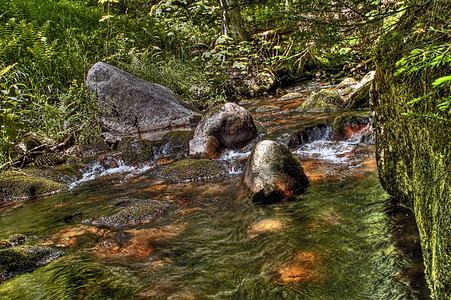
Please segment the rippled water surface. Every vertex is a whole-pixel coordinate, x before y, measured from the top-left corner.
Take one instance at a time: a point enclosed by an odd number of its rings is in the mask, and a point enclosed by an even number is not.
[[[220,180],[202,182],[172,183],[158,176],[156,165],[136,167],[122,165],[120,161],[109,170],[89,169],[83,179],[69,190],[50,197],[19,202],[0,208],[0,239],[15,233],[27,234],[29,243],[64,249],[65,254],[48,265],[5,281],[0,286],[0,299],[427,299],[417,232],[411,211],[397,205],[383,190],[378,182],[374,156],[374,146],[359,143],[356,139],[338,142],[323,138],[294,149],[311,181],[308,191],[295,201],[263,206],[256,205],[240,193],[241,167],[233,164],[227,177]],[[246,106],[262,124],[269,128],[267,133],[277,135],[320,122],[333,122],[334,114],[301,114],[293,111],[305,98],[282,101],[272,98],[255,100]],[[99,221],[129,207],[150,200],[157,202],[162,211],[154,218],[145,219],[126,227],[101,225]],[[221,158],[229,162],[245,158],[249,154],[229,152]],[[258,107],[269,104],[281,107],[279,111],[256,113]],[[309,85],[298,89],[306,95],[318,85]]]

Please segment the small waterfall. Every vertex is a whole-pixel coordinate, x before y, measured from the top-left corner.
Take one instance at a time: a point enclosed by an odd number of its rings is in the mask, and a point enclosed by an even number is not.
[[[111,155],[103,155],[99,157],[87,164],[83,171],[83,177],[79,180],[70,184],[69,189],[73,189],[82,183],[100,177],[116,174],[125,174],[122,179],[125,181],[130,177],[147,171],[154,167],[153,164],[147,164],[139,166],[127,166],[119,154],[115,154]]]
[[[312,126],[304,128],[299,134],[298,137],[299,141],[299,145],[303,145],[306,144],[311,143],[318,140],[331,140],[332,138],[332,124],[328,123],[324,124],[321,124],[317,126]]]

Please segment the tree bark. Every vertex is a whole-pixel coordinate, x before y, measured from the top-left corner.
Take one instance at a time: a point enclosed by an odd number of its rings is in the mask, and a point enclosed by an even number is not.
[[[233,38],[236,42],[245,41],[249,39],[243,27],[243,22],[239,5],[238,0],[219,0],[220,5],[223,9],[222,22],[222,34],[229,36],[230,32]]]

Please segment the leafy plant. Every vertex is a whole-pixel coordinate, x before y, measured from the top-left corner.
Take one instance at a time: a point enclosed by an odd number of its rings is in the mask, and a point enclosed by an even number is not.
[[[15,65],[11,65],[4,68],[0,72],[0,150],[0,162],[9,160],[11,155],[10,151],[13,146],[16,139],[30,124],[28,120],[28,115],[30,111],[23,108],[28,101],[29,95],[24,92],[25,86],[19,83],[11,84],[8,81],[8,73],[13,69]]]

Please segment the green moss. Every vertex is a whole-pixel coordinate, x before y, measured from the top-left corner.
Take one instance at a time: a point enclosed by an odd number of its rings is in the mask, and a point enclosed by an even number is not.
[[[309,98],[298,107],[297,111],[310,111],[314,112],[327,111],[336,111],[342,109],[344,104],[343,99],[339,96],[329,91],[322,90],[317,93],[312,94]]]
[[[370,81],[357,91],[353,94],[346,105],[346,109],[354,110],[361,109],[369,109],[370,92],[372,81]]]
[[[140,164],[145,163],[150,161],[154,158],[153,153],[153,143],[149,140],[134,138],[129,138],[120,142],[118,149],[122,151],[122,158],[126,164]]]
[[[12,247],[0,250],[0,281],[2,281],[18,274],[30,271],[38,267],[46,264],[61,255],[62,253],[49,247],[37,246],[19,246],[17,247]]]
[[[0,249],[4,249],[12,247],[12,245],[10,241],[6,240],[0,240]]]
[[[403,57],[408,56],[411,50],[424,47],[433,43],[449,43],[449,37],[431,28],[438,26],[438,18],[449,19],[451,9],[449,1],[431,0],[413,11],[407,11],[395,31],[382,40],[376,52],[377,71],[375,76],[372,108],[375,112],[375,120],[377,160],[381,184],[390,193],[414,210],[420,237],[424,261],[426,278],[431,289],[431,297],[435,299],[451,299],[451,293],[451,219],[449,215],[451,208],[451,173],[451,136],[449,132],[449,125],[434,118],[418,118],[402,116],[405,112],[414,115],[425,115],[437,113],[437,105],[445,98],[451,96],[449,89],[440,94],[434,94],[426,101],[422,101],[413,106],[408,104],[412,99],[426,95],[431,91],[432,83],[435,78],[451,74],[451,66],[447,64],[439,64],[432,68],[422,61],[422,67],[413,73],[405,72],[398,76],[393,75],[398,70],[396,63]],[[425,28],[426,32],[420,34],[412,34],[418,28]]]
[[[226,170],[224,165],[220,162],[206,159],[186,159],[184,160],[178,161],[169,166],[162,170],[161,175],[167,178],[176,182],[193,181],[197,180],[217,177],[225,174]]]
[[[93,221],[92,224],[96,226],[101,226],[117,228],[122,228],[148,222],[157,218],[163,214],[167,209],[169,207],[168,204],[160,201],[152,200],[138,200],[131,205],[127,207],[123,208],[118,212],[110,216],[101,217]]]
[[[254,124],[257,130],[257,135],[266,134],[267,130],[263,125],[264,124],[262,124],[254,119]]]
[[[19,198],[33,198],[63,189],[66,185],[59,183],[50,180],[29,175],[22,172],[14,171],[6,171],[0,174],[0,200],[9,200]]]
[[[25,235],[21,234],[12,234],[14,235],[10,235],[8,239],[10,243],[17,245],[18,244],[22,244],[26,241],[27,237]]]

